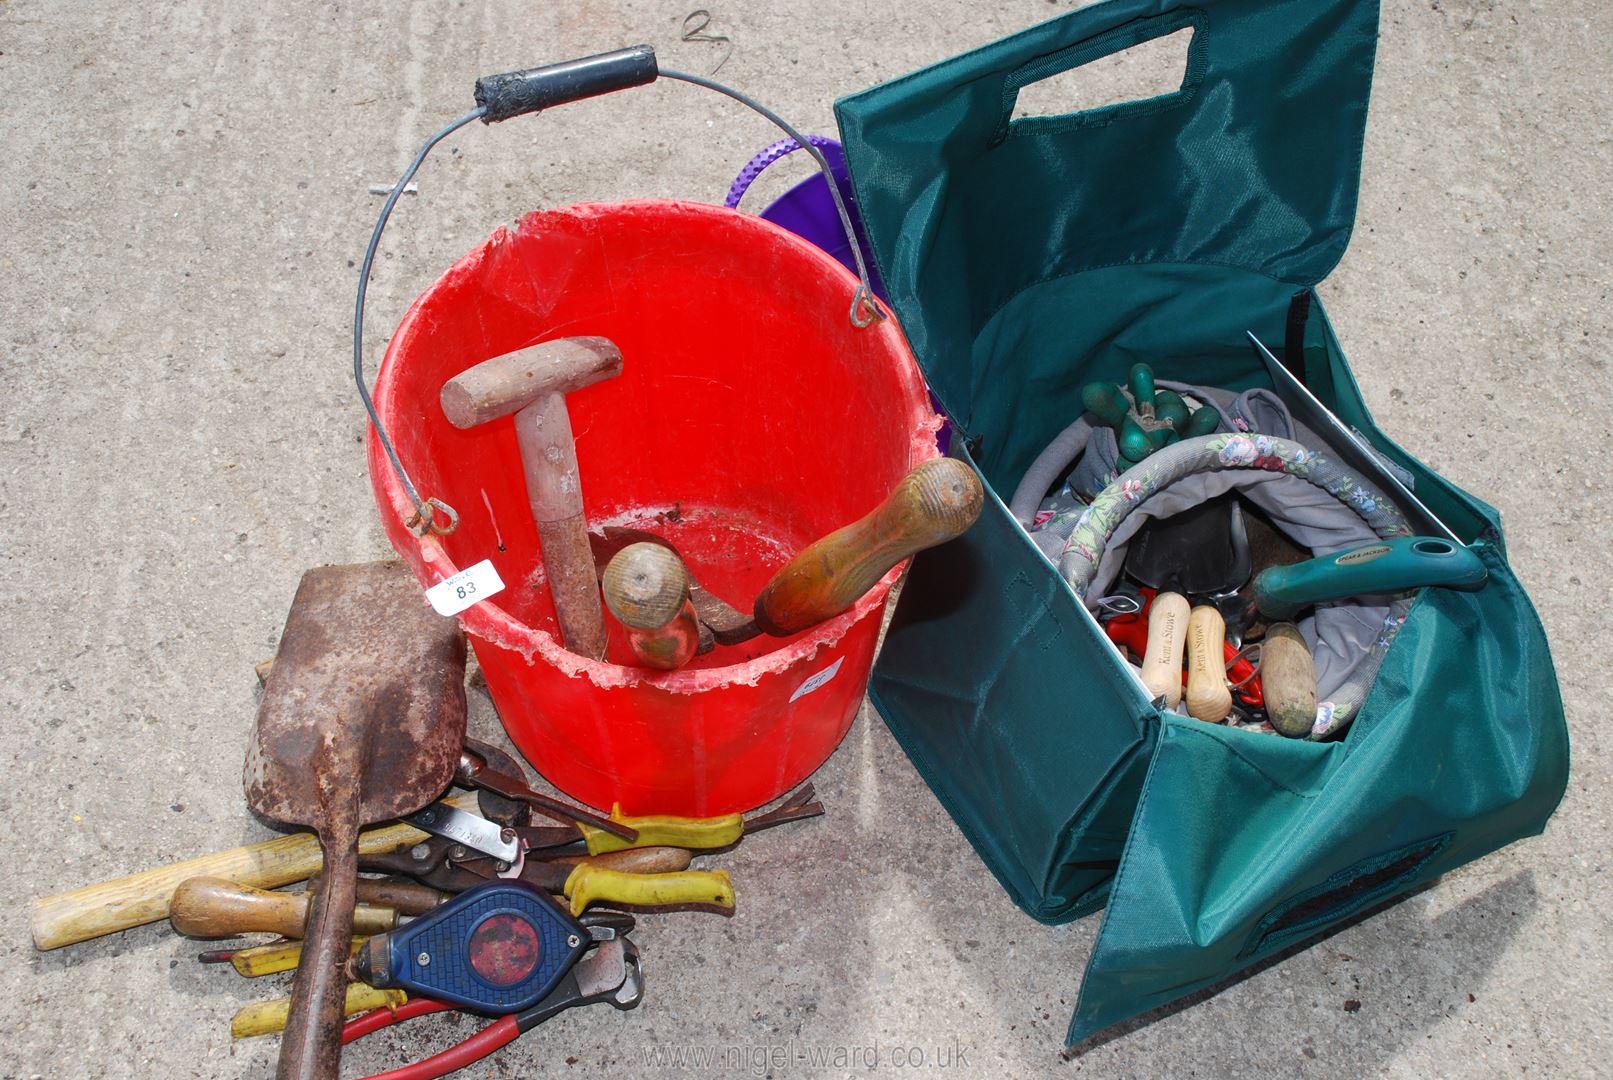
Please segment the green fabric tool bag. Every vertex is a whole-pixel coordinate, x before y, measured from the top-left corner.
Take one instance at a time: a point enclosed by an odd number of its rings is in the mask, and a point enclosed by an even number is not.
[[[1035,919],[1055,924],[1107,907],[1069,1032],[1070,1042],[1199,989],[1545,825],[1567,784],[1567,732],[1545,634],[1509,566],[1497,514],[1395,446],[1372,422],[1331,325],[1309,291],[1342,256],[1352,227],[1378,17],[1374,0],[1108,0],[836,103],[858,204],[893,305],[935,392],[958,428],[954,451],[977,467],[993,496],[966,537],[916,559],[871,680],[871,697],[918,769],[1012,898]],[[1012,519],[1003,503],[1037,453],[1081,411],[1080,386],[1149,362],[1160,377],[1239,390],[1273,382],[1245,333],[1253,331],[1336,416],[1406,472],[1418,498],[1489,565],[1489,583],[1476,593],[1424,589],[1392,647],[1358,718],[1337,742],[1298,741],[1162,715],[1054,568]],[[1192,34],[1180,89],[1161,96],[1065,115],[1013,118],[1021,88],[1179,30]]]

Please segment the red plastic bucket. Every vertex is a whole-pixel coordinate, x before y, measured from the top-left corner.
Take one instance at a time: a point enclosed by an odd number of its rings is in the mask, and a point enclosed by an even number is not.
[[[623,374],[567,396],[590,527],[619,523],[653,529],[677,545],[700,584],[744,610],[776,569],[813,538],[869,512],[909,469],[935,455],[935,416],[915,362],[891,318],[857,329],[848,317],[856,279],[816,246],[758,218],[706,204],[646,201],[536,212],[467,255],[416,301],[392,339],[375,387],[376,406],[420,492],[453,506],[460,524],[450,535],[417,537],[404,525],[413,508],[370,432],[369,470],[387,536],[426,586],[490,558],[507,588],[460,614],[509,736],[542,774],[567,794],[599,808],[619,801],[628,812],[709,815],[749,809],[783,794],[826,760],[847,730],[862,700],[893,570],[849,612],[789,639],[762,638],[711,652],[676,673],[620,665],[631,656],[614,625],[607,662],[588,661],[561,648],[510,419],[458,431],[443,416],[437,397],[445,380],[485,359],[558,336],[603,335],[624,353]]]

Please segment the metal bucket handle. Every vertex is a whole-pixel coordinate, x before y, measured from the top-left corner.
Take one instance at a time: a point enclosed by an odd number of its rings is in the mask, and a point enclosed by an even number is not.
[[[489,124],[558,105],[648,83],[664,77],[705,87],[731,98],[765,117],[811,154],[825,178],[856,262],[859,284],[850,303],[849,318],[854,327],[864,328],[885,317],[875,302],[869,274],[848,212],[829,163],[819,147],[772,111],[741,92],[702,76],[658,68],[653,47],[646,44],[540,67],[481,77],[475,84],[476,109],[456,119],[426,141],[389,194],[381,210],[360,269],[354,312],[353,373],[357,389],[386,455],[416,510],[405,524],[418,535],[445,535],[457,527],[458,516],[450,506],[435,498],[422,498],[403,466],[375,408],[363,373],[363,323],[368,279],[384,228],[400,196],[432,149],[449,135],[476,120]]]

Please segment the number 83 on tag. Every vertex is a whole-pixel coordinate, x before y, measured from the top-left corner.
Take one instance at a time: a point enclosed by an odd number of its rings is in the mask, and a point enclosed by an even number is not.
[[[426,590],[426,597],[436,612],[444,616],[453,616],[475,604],[494,595],[503,590],[505,586],[490,560],[484,560],[466,569],[458,572]]]

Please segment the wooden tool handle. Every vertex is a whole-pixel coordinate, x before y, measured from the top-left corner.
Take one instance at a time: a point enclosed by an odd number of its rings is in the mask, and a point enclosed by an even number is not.
[[[36,949],[50,950],[161,920],[169,916],[170,900],[179,885],[190,878],[210,876],[267,889],[303,880],[320,871],[322,860],[317,839],[310,833],[300,833],[207,855],[36,900],[32,911],[32,935]],[[402,824],[367,830],[360,835],[360,854],[383,854],[405,848],[429,838],[425,832]],[[475,793],[457,795],[445,801],[464,810],[476,807]]]
[[[351,810],[345,817],[326,824],[321,833],[325,866],[320,887],[308,909],[304,945],[294,979],[276,1073],[277,1080],[338,1080],[341,1045],[340,1039],[348,979],[347,965],[353,933],[357,870],[356,843],[359,828]]]
[[[231,1033],[233,1038],[240,1039],[277,1033],[285,1028],[291,1004],[289,997],[253,1003],[239,1010],[231,1020]],[[367,984],[355,983],[347,987],[344,999],[344,1013],[348,1016],[380,1008],[397,1008],[407,1001],[406,991],[394,989],[378,989]]]
[[[538,531],[545,571],[565,647],[573,653],[596,660],[604,660],[607,638],[598,583],[587,538],[585,519],[580,510],[575,516],[559,521],[538,521]]]
[[[177,932],[192,937],[224,937],[253,932],[270,932],[293,938],[302,937],[310,899],[310,893],[289,893],[268,891],[218,878],[201,877],[188,880],[175,889],[170,906],[170,921]],[[397,923],[397,910],[387,907],[362,906],[355,909],[354,928],[357,933],[371,934],[394,928]]]
[[[681,611],[666,626],[653,630],[627,628],[626,637],[630,648],[642,665],[659,670],[676,670],[693,658],[700,649],[701,639],[699,622],[692,604],[686,600]]]
[[[1182,700],[1182,666],[1190,607],[1186,598],[1179,593],[1163,592],[1155,596],[1149,608],[1147,647],[1141,665],[1141,680],[1154,699],[1164,697],[1167,707],[1174,709]]]
[[[754,614],[757,625],[771,636],[788,636],[846,611],[896,564],[916,552],[955,538],[976,522],[983,505],[984,493],[979,479],[966,463],[948,457],[925,462],[904,477],[881,505],[861,519],[809,545],[770,580],[756,600]]]
[[[1202,605],[1191,609],[1187,630],[1188,677],[1186,699],[1189,715],[1202,721],[1218,723],[1226,719],[1231,709],[1232,699],[1225,675],[1225,624],[1222,616],[1214,606]]]
[[[648,542],[637,542],[624,547],[611,558],[601,577],[604,599],[612,614],[627,627],[644,630],[657,630],[671,622],[688,602],[691,582],[687,568],[679,556],[666,546]]]
[[[415,882],[387,880],[372,878],[359,878],[355,895],[361,904],[381,908],[390,908],[399,915],[415,916],[427,913],[452,898],[448,893]],[[359,934],[376,933],[363,927],[361,906],[356,914],[354,932]]]
[[[1271,725],[1282,735],[1296,738],[1308,736],[1314,725],[1317,709],[1317,679],[1313,657],[1296,626],[1290,623],[1277,623],[1268,627],[1261,648],[1260,673],[1265,704]]]
[[[689,661],[699,649],[700,641],[699,622],[691,602],[691,578],[679,555],[664,545],[642,542],[628,545],[612,557],[601,578],[605,604],[626,629],[627,640],[636,658],[647,667],[673,671]]]
[[[559,864],[574,865],[585,863],[599,868],[639,874],[659,874],[687,870],[692,860],[692,852],[683,848],[662,846],[629,849],[597,855],[572,855],[550,860]]]

